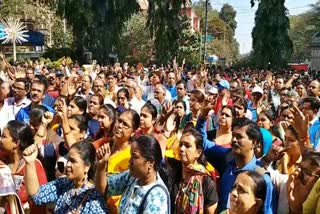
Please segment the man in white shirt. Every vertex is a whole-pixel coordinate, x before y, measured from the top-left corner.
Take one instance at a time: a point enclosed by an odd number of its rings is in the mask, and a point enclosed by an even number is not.
[[[139,100],[136,97],[136,91],[138,86],[134,80],[130,79],[128,79],[125,84],[125,86],[127,89],[129,93],[129,98],[130,108],[134,110],[139,114],[140,114],[141,109],[145,103],[145,101],[141,100],[143,99]]]
[[[16,116],[20,109],[28,106],[31,102],[27,97],[27,95],[30,90],[30,82],[25,78],[17,78],[14,83],[12,87],[13,93],[13,97],[10,97],[4,100],[4,104],[7,105],[12,106],[14,116]]]

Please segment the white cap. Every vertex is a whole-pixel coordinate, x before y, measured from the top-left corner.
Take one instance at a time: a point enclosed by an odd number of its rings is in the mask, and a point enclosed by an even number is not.
[[[256,86],[252,89],[251,93],[259,93],[263,95],[263,89],[261,88],[262,87]]]
[[[207,93],[216,94],[218,94],[218,91],[216,87],[211,87],[208,91],[207,89]]]

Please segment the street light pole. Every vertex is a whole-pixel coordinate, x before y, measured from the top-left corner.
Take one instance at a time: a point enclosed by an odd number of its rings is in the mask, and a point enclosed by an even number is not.
[[[206,0],[205,11],[205,31],[204,46],[203,61],[204,64],[206,60],[207,44],[208,28],[208,10],[209,0]]]

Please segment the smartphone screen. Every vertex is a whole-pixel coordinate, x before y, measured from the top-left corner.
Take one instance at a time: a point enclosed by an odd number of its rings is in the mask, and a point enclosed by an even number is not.
[[[64,169],[65,167],[63,162],[59,161],[57,163],[57,169],[58,169],[60,173],[64,173]]]

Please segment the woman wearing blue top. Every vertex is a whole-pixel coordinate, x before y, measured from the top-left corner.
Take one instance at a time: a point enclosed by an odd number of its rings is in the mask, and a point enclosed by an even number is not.
[[[157,213],[165,214],[170,213],[170,200],[168,191],[158,173],[158,171],[162,157],[161,149],[157,140],[153,137],[149,135],[142,135],[132,140],[131,147],[131,158],[129,164],[129,170],[112,176],[106,177],[106,169],[109,157],[110,157],[110,148],[108,144],[104,144],[97,152],[97,165],[96,186],[98,190],[107,196],[118,195],[122,195],[119,208],[121,214],[125,212],[131,214],[140,213],[138,214],[147,213]]]
[[[23,153],[23,157],[26,163],[25,179],[27,192],[36,205],[40,205],[52,203],[56,203],[54,213],[60,214],[73,213],[87,213],[85,214],[107,213],[107,209],[102,195],[96,191],[94,185],[89,181],[94,177],[95,149],[91,143],[83,142],[79,142],[72,145],[68,154],[68,161],[66,167],[66,178],[59,178],[44,185],[39,186],[39,185],[35,169],[35,160],[38,154],[37,146],[34,144],[28,147]]]

